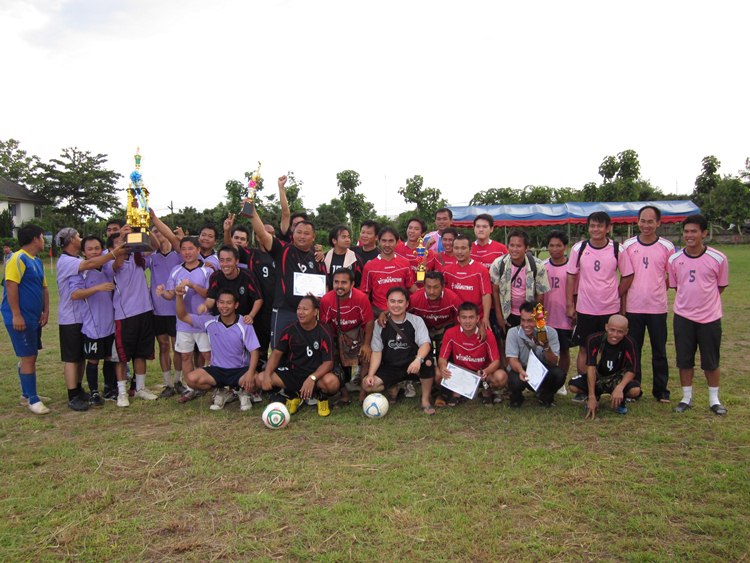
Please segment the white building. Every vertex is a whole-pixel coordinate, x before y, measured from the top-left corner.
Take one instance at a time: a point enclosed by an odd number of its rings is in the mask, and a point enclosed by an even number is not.
[[[41,206],[49,203],[46,199],[41,196],[35,194],[28,189],[4,178],[0,176],[0,212],[9,209],[14,222],[14,236],[16,236],[18,228],[25,222],[41,216]]]

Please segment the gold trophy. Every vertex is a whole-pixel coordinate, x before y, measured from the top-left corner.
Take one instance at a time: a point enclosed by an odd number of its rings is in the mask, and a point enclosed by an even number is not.
[[[535,308],[534,318],[536,322],[537,334],[537,339],[540,345],[547,347],[548,339],[546,329],[546,315],[547,313],[544,309],[542,303],[538,303]]]
[[[248,197],[243,200],[243,206],[241,212],[242,215],[250,218],[254,215],[254,202],[261,177],[260,173],[261,163],[259,160],[257,169],[252,174],[248,183]]]
[[[427,254],[427,250],[424,244],[424,238],[420,237],[418,241],[418,245],[415,251],[417,258],[418,263],[416,273],[416,282],[424,282],[425,278],[426,268]]]
[[[126,244],[133,252],[146,252],[151,250],[148,233],[150,216],[150,210],[148,203],[149,192],[143,183],[140,171],[141,159],[140,151],[138,147],[135,156],[135,169],[130,176],[130,183],[127,189],[127,202],[126,221],[133,231],[127,235]]]

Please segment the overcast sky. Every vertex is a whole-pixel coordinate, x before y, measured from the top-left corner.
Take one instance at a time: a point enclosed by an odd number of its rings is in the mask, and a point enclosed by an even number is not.
[[[225,198],[224,184],[261,162],[268,192],[279,175],[291,169],[304,183],[302,196],[308,209],[337,196],[336,173],[347,168],[360,172],[364,192],[380,213],[395,214],[408,208],[396,191],[409,176],[423,174],[427,186],[439,188],[452,205],[465,205],[476,191],[494,187],[523,187],[530,184],[580,188],[588,181],[599,181],[598,167],[604,157],[629,148],[638,151],[643,176],[666,192],[690,193],[703,156],[714,154],[722,163],[721,173],[736,173],[750,154],[747,102],[747,24],[750,19],[750,2],[568,1],[504,2],[382,1],[77,0],[0,0],[0,46],[3,62],[0,95],[0,139],[20,139],[23,148],[47,161],[69,146],[109,155],[108,166],[122,173],[125,188],[135,148],[141,146],[144,183],[152,190],[152,206],[163,214],[167,205],[209,208]]]

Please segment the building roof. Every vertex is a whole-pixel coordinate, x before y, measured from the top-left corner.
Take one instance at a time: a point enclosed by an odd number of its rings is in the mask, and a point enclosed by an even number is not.
[[[0,200],[26,202],[43,205],[52,203],[45,198],[16,183],[6,179],[0,176]]]

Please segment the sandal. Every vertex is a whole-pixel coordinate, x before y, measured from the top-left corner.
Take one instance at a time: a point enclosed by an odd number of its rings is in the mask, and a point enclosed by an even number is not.
[[[436,412],[435,408],[431,405],[428,405],[424,406],[423,404],[422,409],[424,414],[429,415],[434,415]]]

